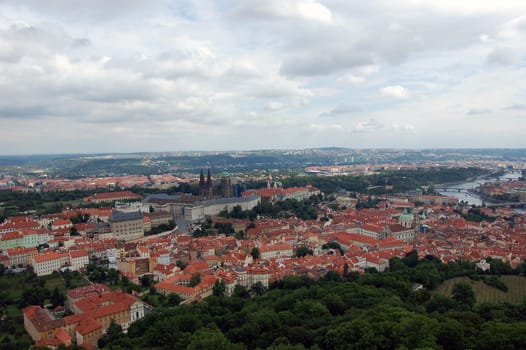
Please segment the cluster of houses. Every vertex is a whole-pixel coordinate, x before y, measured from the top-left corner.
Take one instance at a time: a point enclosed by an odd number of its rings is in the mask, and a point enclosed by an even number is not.
[[[131,323],[145,316],[145,304],[135,296],[125,293],[120,290],[112,291],[106,286],[102,284],[93,284],[84,287],[68,290],[66,294],[65,308],[69,315],[62,317],[57,317],[52,311],[37,305],[29,306],[23,309],[24,327],[37,346],[44,346],[52,348],[56,348],[62,344],[68,346],[72,344],[77,344],[87,349],[95,349],[99,340],[112,322],[117,322],[125,332]]]
[[[480,209],[487,215],[495,218],[492,222],[469,222],[461,215],[468,209],[454,205],[455,200],[441,195],[412,198],[402,196],[380,197],[376,208],[335,210],[320,205],[319,216],[328,220],[273,219],[241,220],[216,217],[211,213],[212,224],[230,225],[240,239],[222,234],[196,237],[176,231],[162,236],[143,237],[146,225],[153,226],[179,215],[184,219],[187,205],[202,206],[211,200],[192,201],[186,196],[151,195],[140,203],[141,208],[148,208],[147,212],[131,210],[115,211],[110,208],[64,210],[62,213],[35,218],[26,216],[9,218],[0,225],[0,262],[7,266],[32,266],[37,275],[46,275],[65,268],[82,270],[89,264],[116,269],[136,283],[145,275],[153,278],[156,291],[163,294],[177,293],[185,302],[196,302],[211,295],[217,282],[224,284],[226,294],[231,295],[238,284],[247,288],[266,287],[287,275],[304,275],[319,279],[331,270],[344,274],[351,271],[362,272],[369,269],[385,271],[392,257],[402,257],[415,248],[422,257],[431,253],[446,262],[454,260],[479,261],[487,257],[499,258],[517,267],[526,257],[526,237],[525,216],[510,209]],[[112,316],[102,316],[95,305],[122,305],[114,307],[124,328],[143,314],[136,298],[124,295],[113,296],[99,290],[79,293],[92,301],[68,301],[70,310],[76,315],[57,320],[35,305],[24,310],[26,328],[35,341],[46,342],[41,339],[69,339],[78,344],[91,343],[103,334]],[[316,193],[316,189],[307,187],[286,191],[268,187],[237,199],[280,200],[287,196],[303,196]],[[98,223],[73,224],[69,217],[96,216]],[[229,209],[229,201],[214,204]],[[106,232],[96,227],[107,223]],[[78,235],[70,235],[72,227]],[[121,299],[126,305],[115,304]],[[156,219],[154,214],[164,213]]]
[[[522,202],[526,201],[526,181],[499,181],[495,182],[489,182],[484,184],[479,187],[479,191],[484,195],[498,199],[502,199],[512,201]]]

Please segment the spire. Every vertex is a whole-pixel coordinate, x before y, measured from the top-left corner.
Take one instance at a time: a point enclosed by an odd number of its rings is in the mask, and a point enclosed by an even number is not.
[[[207,185],[210,185],[211,183],[211,175],[210,168],[208,169],[207,178]]]
[[[205,182],[204,177],[203,169],[201,168],[200,174],[199,185],[199,186],[203,186]]]

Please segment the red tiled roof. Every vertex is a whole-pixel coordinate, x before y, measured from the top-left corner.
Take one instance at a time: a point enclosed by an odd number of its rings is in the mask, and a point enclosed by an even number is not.
[[[99,322],[94,319],[90,317],[85,317],[80,320],[80,322],[75,329],[79,334],[84,335],[85,335],[98,329],[102,328],[102,326]]]
[[[87,251],[83,250],[75,250],[73,251],[69,251],[70,257],[73,258],[78,258],[88,256],[88,255]]]
[[[34,258],[36,263],[60,259],[67,257],[68,255],[67,253],[63,253],[52,252],[48,253],[37,255]]]

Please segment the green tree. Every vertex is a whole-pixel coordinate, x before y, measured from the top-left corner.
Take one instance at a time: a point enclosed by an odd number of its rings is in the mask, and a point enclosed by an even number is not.
[[[201,276],[199,272],[194,272],[196,273],[193,273],[189,282],[189,286],[192,287],[194,287],[198,285],[201,281]]]
[[[438,327],[438,321],[427,316],[415,314],[411,314],[401,319],[396,328],[395,331],[396,338],[400,339],[401,345],[407,347],[408,349],[427,348],[436,348],[436,331]]]
[[[251,290],[254,294],[259,296],[264,294],[266,290],[265,286],[261,283],[263,282],[258,281],[252,286]]]
[[[324,342],[326,348],[336,350],[359,349],[380,349],[379,338],[375,334],[371,325],[363,320],[354,320],[356,321],[342,323],[327,331]]]
[[[220,349],[229,350],[241,350],[244,348],[242,346],[231,343],[224,335],[220,330],[204,329],[200,329],[191,337],[191,341],[186,350],[216,350]]]
[[[448,319],[439,323],[439,327],[437,333],[437,343],[445,349],[458,350],[467,348],[467,344],[465,343],[464,330],[464,326],[459,321],[452,319]]]
[[[77,229],[78,228],[72,227],[70,229],[70,235],[73,236],[79,236],[80,234]]]
[[[226,288],[226,286],[224,282],[218,279],[215,283],[213,289],[213,295],[216,296],[221,297],[225,296]]]
[[[115,284],[118,282],[119,278],[119,274],[118,270],[114,269],[115,268],[110,268],[107,273],[107,279],[110,284]]]
[[[25,290],[22,294],[21,302],[21,306],[24,307],[30,305],[43,305],[45,300],[49,298],[51,294],[46,288],[37,285]]]
[[[313,250],[306,247],[299,247],[296,251],[296,256],[299,257],[303,257],[307,255],[313,255]]]
[[[64,304],[64,294],[63,294],[59,291],[57,287],[55,287],[51,295],[51,299],[50,300],[54,307],[61,305],[63,306]]]
[[[167,301],[170,306],[176,306],[180,304],[184,299],[183,299],[176,293],[170,293],[168,296]]]
[[[260,257],[260,253],[258,248],[256,247],[254,247],[251,251],[250,253],[255,261],[257,259]]]
[[[456,301],[460,305],[470,309],[472,308],[476,301],[475,296],[473,289],[469,284],[465,283],[457,283],[453,286],[452,293],[452,299]]]
[[[526,322],[519,322],[507,323],[492,321],[491,322],[487,322],[482,325],[482,329],[477,339],[475,348],[483,350],[506,349],[524,349],[526,342]]]
[[[324,277],[324,280],[329,281],[340,282],[342,281],[342,277],[337,271],[331,270],[329,271],[328,271]]]
[[[243,298],[249,298],[250,296],[250,295],[246,287],[242,286],[243,285],[236,284],[233,291],[233,296]]]
[[[123,336],[123,331],[122,326],[117,323],[116,323],[114,319],[112,319],[104,335],[98,340],[97,344],[99,348],[103,348],[108,344],[115,341],[121,337]]]

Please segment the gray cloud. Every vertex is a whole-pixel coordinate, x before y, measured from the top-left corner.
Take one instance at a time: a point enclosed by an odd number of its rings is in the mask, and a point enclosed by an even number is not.
[[[116,20],[124,16],[142,16],[150,13],[154,13],[162,8],[163,5],[168,3],[168,1],[162,0],[151,0],[147,1],[137,0],[92,0],[88,1],[80,0],[48,0],[44,2],[37,0],[28,0],[21,2],[13,2],[9,0],[0,0],[0,4],[5,4],[11,7],[32,11],[54,18],[58,18],[63,21],[86,22],[96,22]]]
[[[353,116],[362,112],[362,109],[359,107],[354,105],[344,104],[340,104],[329,111],[327,112],[322,113],[318,116],[323,117],[337,118]]]
[[[472,108],[474,109],[470,109],[466,114],[466,115],[471,116],[484,115],[492,113],[492,111],[491,109],[483,108]]]
[[[0,129],[0,148],[9,153],[29,153],[38,146],[31,141],[39,131],[47,130],[55,136],[47,138],[48,150],[90,151],[95,143],[123,151],[137,146],[171,148],[213,148],[229,143],[224,148],[285,147],[311,147],[332,142],[353,147],[438,145],[451,130],[438,131],[436,125],[464,125],[464,145],[478,145],[486,129],[499,130],[499,134],[512,135],[494,143],[523,145],[526,126],[502,122],[514,117],[510,110],[525,110],[522,104],[509,105],[510,101],[520,101],[525,91],[526,72],[514,63],[525,55],[524,16],[517,17],[526,7],[491,12],[485,4],[465,6],[458,2],[418,2],[403,0],[364,2],[335,0],[203,1],[134,0],[128,1],[32,0],[17,2],[0,0],[0,120],[5,121]],[[484,124],[465,127],[470,118],[457,118],[467,107],[446,110],[443,106],[465,104],[467,101],[484,101],[484,108],[473,108],[466,115],[491,115]],[[73,137],[61,136],[48,127],[58,123]],[[382,88],[388,96],[411,97],[401,102],[381,95]],[[203,136],[199,146],[192,145],[197,135]],[[407,134],[407,138],[393,137],[393,132]]]
[[[355,67],[366,66],[374,63],[372,56],[366,53],[361,53],[350,48],[346,50],[335,50],[331,52],[307,53],[292,55],[286,57],[280,70],[280,73],[289,76],[309,76],[324,75]]]
[[[514,64],[518,62],[515,52],[511,48],[506,48],[498,47],[493,50],[488,54],[487,59],[487,63],[492,64],[496,64],[507,65]]]
[[[27,119],[42,118],[49,114],[49,106],[34,106],[0,106],[0,120],[5,119]]]
[[[526,104],[513,104],[509,106],[503,108],[503,110],[510,111],[521,111],[526,110]]]
[[[373,118],[370,119],[365,121],[361,121],[357,123],[353,130],[355,132],[362,132],[367,133],[365,132],[370,132],[381,129],[384,127],[383,123],[382,123],[378,121]]]

